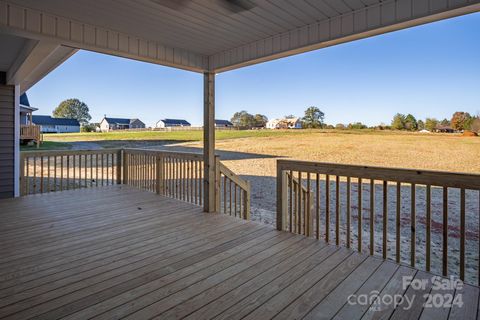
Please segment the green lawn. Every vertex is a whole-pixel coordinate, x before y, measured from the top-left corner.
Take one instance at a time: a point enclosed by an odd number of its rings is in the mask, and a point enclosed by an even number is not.
[[[44,141],[60,142],[101,141],[147,140],[170,141],[201,141],[203,138],[203,131],[181,131],[171,132],[149,131],[130,132],[126,131],[115,131],[117,132],[94,133],[78,133],[56,134],[44,134]],[[243,130],[221,131],[216,131],[216,140],[258,137],[272,137],[298,135],[313,133],[331,133],[354,134],[399,134],[399,132],[383,131],[377,131],[365,129],[366,130]]]
[[[57,134],[44,134],[44,141],[65,142],[94,141],[131,140],[147,140],[170,141],[199,141],[203,139],[203,131],[181,131],[171,132],[149,131],[129,132],[123,131],[115,131],[117,132],[93,133],[79,133]],[[256,137],[265,137],[291,135],[305,133],[305,130],[290,130],[286,131],[280,130],[234,130],[230,131],[216,131],[216,140],[243,138]]]

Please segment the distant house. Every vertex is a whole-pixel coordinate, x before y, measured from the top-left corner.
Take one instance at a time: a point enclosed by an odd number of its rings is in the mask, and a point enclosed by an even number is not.
[[[105,117],[101,120],[101,121],[99,125],[100,129],[100,131],[105,132],[107,132],[113,130],[139,129],[146,128],[145,123],[138,119],[115,118]]]
[[[40,131],[43,133],[67,133],[80,132],[80,123],[76,119],[60,118],[54,118],[50,116],[42,115],[32,115],[32,123],[35,125],[40,126]]]
[[[448,126],[440,126],[442,125],[435,127],[434,131],[438,133],[454,133],[455,131],[452,127]]]
[[[39,110],[36,108],[31,107],[27,96],[26,93],[25,93],[20,96],[20,125],[30,125],[32,121],[32,114],[33,112]]]
[[[229,128],[233,127],[233,123],[227,120],[222,120],[216,119],[215,122],[215,127],[220,128],[225,128],[223,127]]]
[[[281,119],[273,119],[268,121],[266,125],[267,129],[301,129],[302,127],[302,123],[300,118],[283,118]]]
[[[157,122],[156,125],[157,128],[176,127],[190,127],[191,125],[188,121],[181,119],[162,119]]]

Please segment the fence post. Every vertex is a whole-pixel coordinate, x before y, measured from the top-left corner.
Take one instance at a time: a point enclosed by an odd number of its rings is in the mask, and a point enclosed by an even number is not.
[[[277,230],[281,231],[285,230],[286,222],[286,214],[288,197],[287,190],[288,192],[287,184],[287,180],[285,172],[280,164],[280,160],[277,160],[277,180],[276,184],[277,190],[277,207],[276,222]]]
[[[220,197],[221,179],[220,164],[220,159],[218,155],[216,155],[215,158],[215,166],[216,170],[215,177],[215,212],[220,213],[220,204],[221,200]]]
[[[118,184],[122,184],[122,167],[123,159],[122,161],[123,156],[123,152],[121,149],[117,151],[117,155],[116,170],[116,183]]]
[[[250,204],[251,190],[251,185],[249,181],[247,181],[247,190],[244,191],[243,204],[244,210],[244,214],[243,218],[246,220],[250,220],[251,202]]]
[[[123,174],[123,184],[127,184],[129,183],[128,170],[128,154],[126,150],[124,149],[122,150],[123,154],[122,160]]]

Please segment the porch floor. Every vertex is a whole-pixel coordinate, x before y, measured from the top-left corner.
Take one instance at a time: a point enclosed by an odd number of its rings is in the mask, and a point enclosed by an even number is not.
[[[402,289],[402,276],[409,275],[419,279],[430,278],[429,274],[390,262],[285,232],[279,232],[272,227],[216,214],[206,214],[196,206],[124,186],[114,186],[61,192],[0,201],[0,318],[15,319],[91,319],[148,319],[152,318],[227,319],[298,319],[302,318],[317,319],[467,319],[477,318],[479,294],[478,287],[465,286],[463,290],[438,291],[442,293],[463,294],[464,307],[423,308],[424,294],[431,292],[431,286],[416,291],[411,287]],[[349,294],[368,294],[375,290],[382,296],[389,294],[415,297],[409,311],[403,306],[347,304]]]

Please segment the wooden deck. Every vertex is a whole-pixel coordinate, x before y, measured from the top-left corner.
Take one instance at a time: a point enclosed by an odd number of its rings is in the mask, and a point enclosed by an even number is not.
[[[114,186],[53,193],[0,201],[0,318],[13,319],[119,319],[183,318],[194,319],[332,319],[476,319],[478,312],[479,288],[466,285],[463,290],[440,292],[463,296],[464,307],[423,309],[423,294],[431,292],[431,286],[416,291],[411,287],[402,289],[402,276],[410,275],[420,279],[431,278],[429,274],[340,248],[298,235],[277,231],[271,227],[216,214],[204,214],[199,207],[124,186]],[[395,294],[416,298],[410,310],[383,304],[373,308],[369,305],[349,305],[346,298],[351,294],[367,294],[376,290],[383,296]]]

